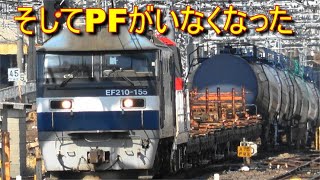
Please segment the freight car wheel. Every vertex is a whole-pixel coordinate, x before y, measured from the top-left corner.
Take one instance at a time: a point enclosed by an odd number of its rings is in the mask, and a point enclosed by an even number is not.
[[[228,160],[227,159],[229,158],[230,154],[230,142],[229,141],[225,144],[224,153],[224,159]]]
[[[189,156],[190,163],[192,166],[193,167],[197,167],[198,166],[198,162],[199,158],[198,158],[196,153],[195,152],[193,153]]]
[[[286,139],[286,143],[289,148],[291,148],[293,143],[292,140],[292,126],[290,125],[291,126],[287,126],[286,130],[285,128]]]
[[[297,137],[296,148],[299,149],[303,149],[305,148],[307,137],[306,139],[307,125],[305,124],[301,124],[303,123],[299,124],[297,134],[298,134]]]
[[[156,174],[157,178],[162,178],[160,177],[164,174],[167,174],[171,172],[170,152],[170,150],[171,149],[167,148],[169,143],[165,141],[162,142],[161,141],[158,147],[159,149],[156,156],[153,169]]]
[[[186,149],[186,145],[178,145],[177,150],[174,151],[170,162],[171,162],[170,167],[171,165],[171,170],[173,173],[177,172],[181,169],[183,169],[187,161],[186,156],[187,156],[186,154],[187,150]]]
[[[173,173],[176,173],[179,169],[179,150],[175,150],[171,153],[173,153],[171,157],[170,165],[171,169],[172,174]]]
[[[183,145],[181,149],[182,150],[181,159],[181,169],[184,169],[185,168],[188,161],[187,156],[188,158],[187,153],[187,146],[185,145]]]
[[[161,173],[163,162],[162,156],[158,154],[161,154],[161,152],[158,152],[156,155],[154,162],[153,169],[153,171],[157,177],[158,179],[158,175],[159,176],[163,173]],[[159,178],[161,178],[160,176]]]
[[[271,123],[268,122],[264,123],[262,132],[261,137],[262,148],[263,150],[267,150],[267,152],[270,148],[270,144],[271,140],[270,141],[270,136],[273,136],[271,135],[270,134],[270,124]]]
[[[217,144],[215,143],[212,150],[211,155],[211,160],[210,158],[211,162],[214,162],[216,160],[217,150]]]

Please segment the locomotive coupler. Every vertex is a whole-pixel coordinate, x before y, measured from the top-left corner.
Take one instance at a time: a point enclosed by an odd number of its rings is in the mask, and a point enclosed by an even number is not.
[[[88,163],[95,164],[100,164],[105,162],[109,162],[110,158],[109,155],[110,157],[110,152],[108,151],[104,151],[100,149],[94,149],[87,152],[87,157]]]

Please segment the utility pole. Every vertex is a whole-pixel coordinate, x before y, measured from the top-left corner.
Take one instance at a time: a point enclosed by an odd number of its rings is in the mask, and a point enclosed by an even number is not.
[[[35,36],[30,36],[29,39],[28,53],[27,64],[26,75],[27,73],[27,79],[28,81],[33,80],[35,80],[35,74],[36,68],[35,64],[36,55],[35,40]],[[30,28],[31,30],[35,30],[35,25],[31,25]]]
[[[23,35],[20,29],[19,30],[19,26],[18,25],[18,30],[17,35],[18,33],[17,48],[17,66],[20,70],[20,72],[23,72],[23,62],[22,64],[24,52],[23,51]]]
[[[18,38],[17,43],[17,57],[16,55],[17,61],[17,66],[20,70],[20,73],[22,73],[24,68],[23,67],[23,54],[24,56],[23,47],[23,35],[20,29],[20,27],[17,23],[17,34]],[[23,5],[21,4],[21,0],[18,0],[18,6],[19,6]]]

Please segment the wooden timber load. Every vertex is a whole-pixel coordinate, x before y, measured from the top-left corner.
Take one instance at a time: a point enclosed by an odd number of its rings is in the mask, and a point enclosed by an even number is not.
[[[226,129],[239,128],[257,124],[261,121],[260,115],[257,114],[257,110],[255,105],[250,105],[246,104],[245,97],[246,93],[244,88],[242,88],[241,92],[237,92],[233,89],[229,92],[221,92],[219,87],[216,92],[210,92],[207,87],[206,90],[203,94],[196,89],[190,91],[190,106],[191,128],[191,136],[198,135],[204,135],[209,134],[217,130]]]

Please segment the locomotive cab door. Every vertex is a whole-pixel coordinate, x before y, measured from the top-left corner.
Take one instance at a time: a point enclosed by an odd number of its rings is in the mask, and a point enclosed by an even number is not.
[[[172,89],[172,77],[170,71],[170,57],[171,51],[167,49],[161,49],[158,54],[158,60],[159,66],[158,71],[159,75],[157,79],[158,79],[159,86],[158,86],[160,101],[160,123],[161,127],[160,132],[160,136],[161,138],[165,138],[172,137],[174,134],[174,122],[173,105],[174,105]]]

